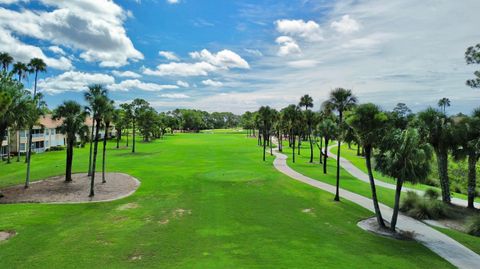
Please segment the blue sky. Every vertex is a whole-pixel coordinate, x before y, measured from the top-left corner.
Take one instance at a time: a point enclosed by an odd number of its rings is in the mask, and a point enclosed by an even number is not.
[[[404,102],[416,111],[434,104],[443,96],[452,99],[451,113],[460,112],[468,113],[479,104],[480,91],[466,87],[465,82],[477,67],[466,65],[463,56],[465,48],[480,42],[478,33],[480,1],[466,0],[461,2],[442,0],[389,0],[316,1],[312,0],[267,1],[176,0],[69,0],[0,0],[0,51],[8,52],[22,62],[32,57],[43,57],[48,65],[48,72],[40,77],[39,88],[52,108],[68,98],[83,101],[82,93],[88,84],[101,83],[109,89],[111,97],[119,103],[128,102],[138,97],[146,99],[159,111],[182,107],[194,108],[211,111],[229,111],[240,113],[266,104],[278,108],[297,102],[300,96],[307,93],[313,96],[317,106],[326,99],[329,91],[336,87],[351,88],[362,102],[374,102],[390,110],[397,102]]]

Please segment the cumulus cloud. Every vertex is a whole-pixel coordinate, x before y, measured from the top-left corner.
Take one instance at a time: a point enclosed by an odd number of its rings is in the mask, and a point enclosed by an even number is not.
[[[40,0],[42,10],[33,10],[22,9],[18,11],[4,8],[0,8],[0,32],[15,39],[13,36],[25,36],[50,42],[54,45],[61,45],[68,46],[81,51],[80,58],[90,62],[99,62],[102,67],[118,67],[128,64],[129,60],[136,61],[144,58],[141,52],[135,49],[132,42],[127,35],[123,24],[130,14],[112,1],[102,0],[65,1],[47,0]],[[1,38],[0,43],[4,48],[8,44],[8,40]],[[29,46],[16,39],[17,44],[24,47]]]
[[[338,32],[344,34],[349,34],[357,31],[360,29],[360,25],[357,21],[353,19],[348,15],[343,15],[340,21],[333,21],[330,26]]]
[[[210,73],[222,70],[229,70],[234,68],[245,69],[249,69],[250,67],[247,61],[246,61],[236,53],[229,50],[223,50],[217,53],[212,53],[205,49],[199,52],[191,52],[189,56],[193,59],[198,61],[193,63],[181,62],[173,62],[158,65],[156,69],[144,68],[143,72],[145,75],[160,76],[177,76],[181,77],[200,76],[206,76]]]
[[[137,79],[132,79],[130,80],[125,80],[121,82],[116,84],[112,84],[107,86],[108,89],[114,91],[126,91],[133,90],[154,91],[160,91],[166,89],[176,89],[179,87],[176,85],[164,85],[153,83],[146,83],[141,81]]]
[[[161,56],[168,60],[175,61],[179,61],[179,59],[175,54],[174,52],[168,51],[159,51],[159,56]]]
[[[186,88],[190,87],[189,83],[184,81],[178,80],[177,83],[177,85],[181,87]]]
[[[88,85],[95,84],[101,84],[105,85],[114,83],[114,78],[109,75],[97,73],[89,73],[72,71],[68,71],[59,75],[39,80],[38,85],[40,92],[45,92],[49,94],[56,94],[65,92],[69,91],[73,91],[78,92],[87,90]]]
[[[178,93],[174,93],[172,94],[161,94],[160,97],[171,99],[186,99],[191,97],[185,94]]]
[[[299,46],[296,41],[292,38],[287,36],[281,36],[276,39],[276,43],[280,45],[280,46],[277,53],[279,56],[285,56],[302,53],[301,52],[301,50]]]
[[[202,84],[206,86],[217,87],[222,87],[223,85],[223,83],[222,82],[209,79],[208,80],[204,80],[203,79]]]
[[[323,40],[322,31],[319,25],[315,22],[311,20],[307,22],[303,20],[293,20],[283,19],[275,21],[277,31],[284,35],[295,37],[299,37],[307,41],[318,41]]]
[[[167,3],[172,4],[177,4],[181,2],[180,0],[167,0]]]
[[[223,50],[215,54],[205,49],[201,50],[203,51],[197,52],[190,52],[190,56],[194,59],[200,60],[211,64],[220,68],[227,69],[234,68],[249,69],[250,67],[247,61],[246,61],[240,56],[234,52],[229,50]]]
[[[140,78],[143,77],[139,74],[135,72],[129,71],[119,71],[115,70],[111,72],[113,73],[112,74],[117,77],[132,78]]]

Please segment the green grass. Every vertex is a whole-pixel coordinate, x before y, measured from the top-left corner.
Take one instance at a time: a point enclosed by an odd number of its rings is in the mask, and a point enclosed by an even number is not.
[[[296,162],[292,163],[292,153],[291,148],[284,146],[283,150],[285,154],[289,156],[287,160],[289,166],[301,173],[312,178],[332,185],[336,185],[336,160],[330,157],[327,162],[327,175],[323,174],[323,167],[318,162],[318,150],[314,145],[314,163],[309,163],[310,157],[310,153],[309,144],[304,142],[301,149],[301,155],[296,157]],[[351,175],[341,167],[341,174],[340,187],[366,197],[371,198],[371,192],[369,183],[361,181]],[[475,245],[480,246],[480,238],[456,231],[452,231],[449,236],[468,247]],[[377,195],[380,202],[393,208],[395,191],[384,187],[377,186]],[[480,250],[478,246],[470,248],[477,253],[480,254]],[[342,151],[341,156],[347,159],[350,157]],[[358,167],[361,167],[360,162],[356,160]],[[356,156],[356,150],[355,153],[355,157],[360,158]],[[333,195],[331,195],[331,199],[333,199]]]
[[[265,162],[261,161],[262,148],[256,146],[256,140],[246,138],[244,134],[214,134],[180,134],[150,143],[137,143],[138,154],[131,154],[129,149],[113,149],[113,142],[108,151],[108,170],[128,173],[141,180],[142,184],[134,195],[116,202],[72,205],[48,205],[34,204],[0,205],[0,230],[16,230],[19,234],[7,242],[0,243],[0,260],[3,268],[353,268],[426,268],[453,268],[448,263],[423,246],[413,241],[398,241],[373,235],[358,228],[356,224],[359,220],[372,216],[370,212],[350,202],[334,203],[330,194],[295,181],[276,171],[272,165],[272,156]],[[65,151],[34,155],[32,162],[32,174],[35,180],[63,173]],[[23,182],[25,166],[22,162],[8,165],[0,163],[0,183],[5,186]],[[80,149],[75,152],[74,172],[86,172],[88,149]],[[122,211],[116,209],[125,203],[137,203],[139,208]],[[191,214],[174,217],[177,209],[191,210]],[[312,213],[302,213],[305,208],[313,208]],[[167,225],[161,223],[168,219]]]

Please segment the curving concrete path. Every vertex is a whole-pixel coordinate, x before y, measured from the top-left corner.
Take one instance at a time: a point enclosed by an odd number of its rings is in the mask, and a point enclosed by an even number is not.
[[[367,183],[371,183],[369,181],[368,174],[361,170],[350,162],[342,157],[340,157],[340,163],[341,167],[345,169],[349,173],[356,178]],[[375,184],[382,187],[395,190],[396,186],[392,184],[382,181],[375,179]],[[452,197],[451,202],[456,205],[467,207],[467,201],[459,198]],[[410,188],[404,186],[402,189],[403,192],[409,191],[413,191],[419,194],[419,195],[423,195],[424,191]],[[328,156],[336,160],[337,156],[330,150],[338,145],[333,145],[328,147]],[[480,204],[478,203],[473,204],[478,208]]]
[[[448,261],[455,266],[459,268],[474,269],[478,268],[480,261],[480,255],[477,254],[451,238],[423,223],[400,213],[398,217],[398,222],[397,226],[399,230],[408,231],[413,231],[415,239],[423,244],[437,254]],[[286,162],[287,156],[274,149],[273,153],[276,157],[273,164],[275,168],[284,174],[296,180],[331,193],[335,194],[335,186],[324,183],[300,174],[289,167]],[[374,212],[373,204],[371,199],[362,196],[346,190],[341,189],[341,197],[351,201],[373,212]],[[393,213],[393,209],[380,203],[381,210],[384,218],[390,219]]]

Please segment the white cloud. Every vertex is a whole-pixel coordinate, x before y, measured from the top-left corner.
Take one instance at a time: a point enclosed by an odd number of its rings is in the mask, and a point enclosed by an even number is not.
[[[245,69],[249,69],[250,67],[247,61],[246,61],[240,56],[234,52],[229,50],[223,50],[217,53],[212,53],[206,49],[201,50],[203,51],[197,52],[191,52],[190,55],[193,59],[204,61],[209,63],[220,68],[226,69],[235,68]]]
[[[177,83],[177,85],[181,87],[186,88],[190,87],[189,83],[184,81],[178,80]]]
[[[0,4],[7,4],[5,5],[16,3],[24,2],[28,2],[30,0],[0,0]]]
[[[218,68],[206,62],[190,63],[177,63],[173,62],[171,63],[158,65],[156,69],[154,70],[147,68],[143,70],[144,75],[160,76],[177,76],[181,77],[198,76],[207,76],[211,72],[216,71]]]
[[[179,61],[179,59],[175,54],[174,52],[168,51],[159,51],[159,56],[161,56],[168,60],[175,61]]]
[[[289,66],[295,68],[309,68],[314,67],[319,63],[315,60],[299,60],[295,61],[291,61],[287,63],[288,65]]]
[[[65,92],[70,91],[74,91],[78,92],[87,90],[88,85],[95,84],[100,84],[105,85],[114,83],[114,78],[109,75],[97,73],[89,73],[72,71],[68,71],[59,75],[39,80],[38,85],[40,92],[45,92],[49,94],[56,94]]]
[[[318,41],[323,40],[322,31],[319,25],[315,22],[311,20],[307,22],[303,20],[293,20],[283,19],[275,21],[277,31],[282,34],[288,36],[299,37],[307,41]]]
[[[172,4],[177,4],[181,2],[180,0],[167,0],[167,3]]]
[[[131,71],[119,71],[116,70],[112,71],[112,74],[117,77],[132,78],[139,78],[143,77],[139,74]]]
[[[185,94],[173,93],[175,94],[161,94],[160,97],[171,99],[186,99],[191,97]]]
[[[209,79],[207,80],[203,80],[202,83],[204,85],[214,87],[222,87],[223,85],[223,83],[222,82]]]
[[[107,86],[107,88],[113,91],[126,91],[133,90],[154,91],[160,91],[166,89],[176,89],[179,87],[176,85],[162,85],[154,83],[146,83],[136,79],[131,79],[133,80],[125,80],[117,84],[112,84]]]
[[[40,4],[43,9],[34,11],[25,9],[18,11],[0,8],[0,29],[5,35],[16,36],[26,36],[44,41],[50,42],[54,45],[61,45],[70,47],[81,51],[80,58],[90,62],[99,62],[102,67],[118,67],[128,64],[129,60],[135,61],[143,59],[142,53],[135,49],[132,42],[128,37],[123,24],[129,14],[112,1],[102,0],[65,1],[47,0],[41,0]],[[0,44],[5,45],[9,42],[2,38]],[[29,46],[18,40],[18,44],[22,46]]]
[[[61,48],[58,46],[50,46],[48,49],[52,52],[56,54],[62,55],[66,55],[65,51]]]
[[[254,56],[258,57],[262,57],[263,55],[263,54],[260,50],[254,49],[249,49],[247,48],[243,50],[246,50],[244,51]]]
[[[357,31],[360,29],[360,25],[357,21],[353,19],[348,15],[344,15],[340,21],[333,21],[330,26],[338,32],[344,34],[349,34]]]
[[[299,46],[296,41],[292,38],[287,36],[281,36],[276,39],[276,43],[280,45],[279,49],[277,54],[280,56],[286,56],[296,54],[298,54],[302,52]]]

